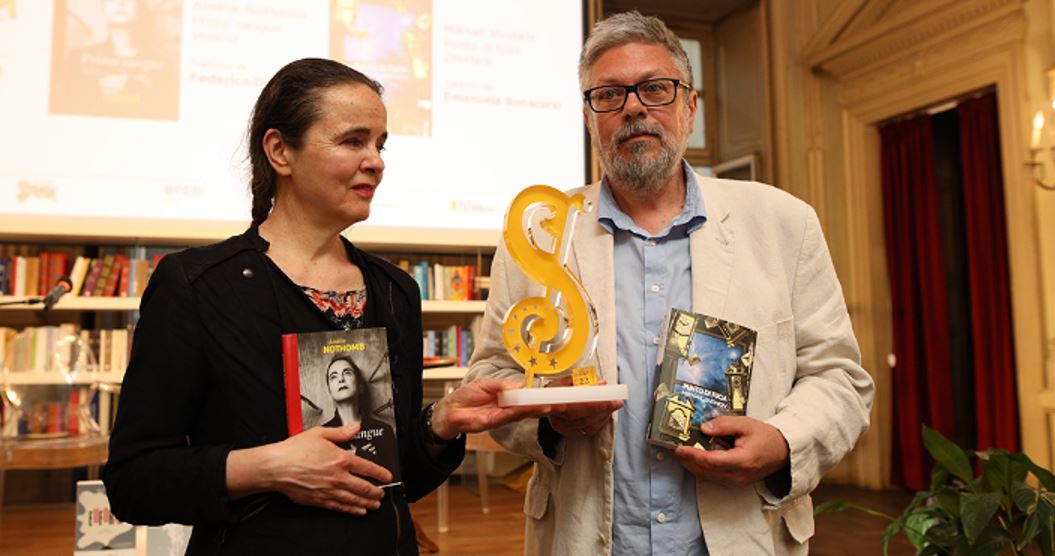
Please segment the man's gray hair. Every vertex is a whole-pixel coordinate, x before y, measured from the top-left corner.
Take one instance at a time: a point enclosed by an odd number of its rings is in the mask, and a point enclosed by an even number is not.
[[[611,48],[630,43],[654,43],[664,46],[671,53],[676,67],[681,74],[680,79],[691,87],[693,83],[689,59],[676,35],[659,18],[643,15],[635,10],[613,15],[597,23],[594,27],[583,47],[580,58],[578,71],[581,90],[588,88],[587,75],[591,67],[602,54]]]

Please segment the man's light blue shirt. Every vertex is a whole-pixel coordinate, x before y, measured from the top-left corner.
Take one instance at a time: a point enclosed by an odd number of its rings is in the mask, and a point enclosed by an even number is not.
[[[660,335],[670,307],[691,310],[691,268],[689,234],[707,220],[702,195],[690,165],[682,161],[686,183],[686,196],[683,209],[665,229],[654,235],[637,226],[617,205],[606,177],[602,179],[598,210],[599,223],[614,237],[614,256],[618,381],[628,385],[631,396],[618,415],[614,451],[613,555],[706,555],[707,551],[698,517],[694,476],[681,465],[669,450],[647,444],[646,435],[652,408],[651,393],[656,385],[656,361]]]

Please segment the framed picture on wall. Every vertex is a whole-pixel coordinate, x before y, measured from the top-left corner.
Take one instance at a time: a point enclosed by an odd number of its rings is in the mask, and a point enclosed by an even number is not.
[[[727,161],[722,162],[713,166],[712,171],[715,177],[719,178],[749,181],[757,181],[757,174],[758,158],[756,154],[750,154]]]

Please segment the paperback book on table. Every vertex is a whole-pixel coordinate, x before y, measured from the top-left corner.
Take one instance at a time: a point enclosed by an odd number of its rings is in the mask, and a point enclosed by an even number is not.
[[[700,425],[721,415],[745,415],[749,395],[757,332],[739,324],[716,317],[672,308],[662,336],[657,366],[658,380],[653,396],[653,407],[648,436],[650,443],[671,448],[688,445],[710,450],[732,448],[732,438],[706,436],[700,430]]]

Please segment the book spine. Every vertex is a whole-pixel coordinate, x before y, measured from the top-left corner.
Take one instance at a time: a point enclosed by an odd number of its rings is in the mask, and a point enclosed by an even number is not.
[[[92,296],[102,270],[103,262],[103,258],[96,258],[90,262],[90,268],[87,273],[87,276],[83,284],[80,295],[83,296]]]
[[[300,399],[299,368],[299,354],[296,334],[284,334],[282,340],[283,362],[287,417],[287,426],[289,437],[303,432],[303,422]]]
[[[53,280],[50,274],[51,264],[51,254],[47,252],[42,251],[37,256],[39,268],[36,286],[38,295],[44,295],[50,290]],[[55,279],[59,278],[56,275]]]
[[[75,260],[70,272],[70,277],[72,285],[70,293],[73,297],[81,295],[81,291],[86,277],[89,265],[89,259],[79,255]]]
[[[26,269],[24,285],[25,289],[24,295],[32,297],[38,296],[39,278],[41,268],[39,257],[25,257],[25,269]]]

